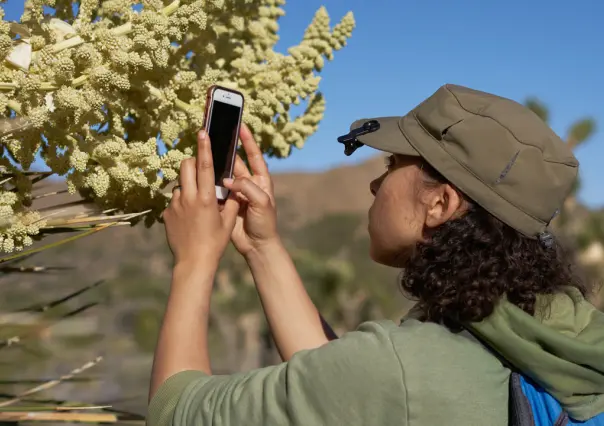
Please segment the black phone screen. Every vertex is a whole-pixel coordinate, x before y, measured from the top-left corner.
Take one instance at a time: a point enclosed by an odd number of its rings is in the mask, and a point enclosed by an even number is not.
[[[236,106],[217,101],[214,101],[209,120],[209,128],[208,133],[210,137],[214,168],[215,178],[215,185],[222,186],[222,182],[224,178],[228,178],[232,167],[233,154],[238,138],[238,127],[241,108]]]

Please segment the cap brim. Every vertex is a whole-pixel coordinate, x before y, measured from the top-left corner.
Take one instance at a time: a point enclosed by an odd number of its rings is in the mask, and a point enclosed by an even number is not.
[[[420,156],[417,150],[415,150],[401,130],[400,125],[401,117],[382,117],[380,118],[374,118],[357,120],[351,125],[351,129],[357,128],[361,126],[366,122],[370,120],[375,120],[379,122],[380,127],[377,131],[357,137],[360,142],[375,149],[393,154],[398,154],[408,156]]]

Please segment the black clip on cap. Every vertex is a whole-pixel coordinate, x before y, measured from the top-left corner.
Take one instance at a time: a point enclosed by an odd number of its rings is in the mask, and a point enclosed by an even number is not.
[[[377,131],[380,127],[380,123],[376,120],[369,120],[364,123],[359,127],[351,130],[348,134],[341,136],[337,138],[338,142],[343,143],[345,147],[344,151],[345,155],[349,156],[353,154],[356,150],[364,145],[364,144],[356,139],[360,136]]]

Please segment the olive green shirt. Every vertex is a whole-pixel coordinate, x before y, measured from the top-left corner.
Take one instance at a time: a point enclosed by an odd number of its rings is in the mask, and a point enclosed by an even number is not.
[[[158,390],[149,406],[148,421],[149,426],[190,426],[349,425],[400,425],[409,426],[430,425],[499,426],[507,425],[508,370],[484,348],[466,337],[452,333],[440,325],[409,319],[398,325],[389,321],[364,323],[359,329],[316,349],[298,352],[288,362],[248,372],[224,376],[209,376],[197,371],[185,371],[172,376]]]
[[[210,376],[194,371],[181,372],[168,379],[159,389],[150,404],[148,418],[149,426],[183,426],[356,425],[449,426],[508,425],[508,384],[510,372],[492,353],[476,341],[461,334],[455,334],[439,324],[419,322],[412,313],[399,325],[386,321],[364,323],[359,329],[317,349],[298,352],[288,362],[254,371],[226,376]],[[535,315],[530,315],[503,299],[489,317],[468,327],[509,363],[532,379],[557,399],[569,415],[576,420],[585,420],[604,412],[604,314],[584,299],[579,291],[569,287],[554,296],[538,296]]]

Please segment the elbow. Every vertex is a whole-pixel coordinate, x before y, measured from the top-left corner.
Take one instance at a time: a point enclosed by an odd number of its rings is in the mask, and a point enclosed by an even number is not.
[[[179,402],[185,395],[190,384],[202,380],[206,381],[208,377],[204,372],[190,370],[178,373],[170,377],[150,392],[150,398],[147,413],[147,426],[188,426],[186,425],[173,425],[174,413],[178,410]]]

